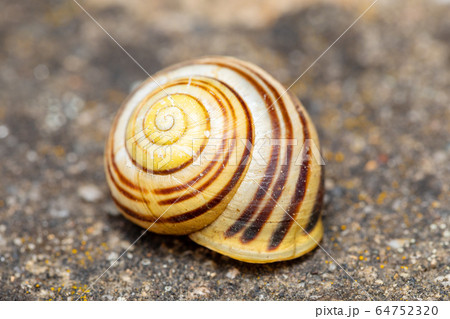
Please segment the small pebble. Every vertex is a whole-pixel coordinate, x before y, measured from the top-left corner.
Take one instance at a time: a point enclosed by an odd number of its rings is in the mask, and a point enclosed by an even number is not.
[[[430,267],[433,269],[435,269],[437,266],[437,260],[433,258],[430,263]]]
[[[121,273],[120,278],[123,282],[129,282],[131,281],[131,277],[127,274],[122,274]]]
[[[116,259],[120,256],[115,252],[111,252],[108,256],[108,258],[107,256],[108,261],[113,261],[118,260]]]
[[[78,188],[78,195],[84,200],[88,202],[97,202],[101,199],[103,198],[103,194],[101,190],[96,186],[92,184],[88,184],[82,186]]]
[[[78,159],[78,155],[77,157],[76,153],[70,152],[72,153],[68,153],[66,157],[67,161],[72,164],[76,162]]]
[[[141,262],[141,263],[143,266],[147,266],[150,265],[151,261],[150,260],[146,258],[147,259],[143,259]]]
[[[33,69],[33,73],[37,81],[38,80],[44,80],[48,78],[50,73],[48,68],[47,66],[43,64],[39,64]]]
[[[450,286],[450,274],[449,274],[445,276],[439,276],[435,278],[435,282],[437,282],[441,284],[446,287],[449,286]]]
[[[0,125],[0,139],[6,138],[9,134],[9,128],[4,125]]]
[[[402,248],[406,246],[410,241],[410,239],[402,238],[398,238],[400,239],[395,239],[388,242],[388,245],[392,248],[397,250]]]
[[[330,263],[329,268],[328,266],[329,270],[330,271],[335,271],[336,269],[336,264],[334,263]]]
[[[114,203],[109,203],[104,206],[106,208],[104,208],[107,213],[112,216],[120,216],[121,214],[117,207],[112,204]]]
[[[68,210],[64,209],[59,210],[55,209],[51,209],[50,212],[50,216],[56,218],[67,218],[70,214]]]
[[[35,162],[38,158],[38,154],[34,151],[30,150],[31,151],[27,151],[26,156],[28,161],[31,162]]]
[[[230,279],[234,279],[236,276],[240,274],[240,271],[236,268],[235,267],[231,268],[226,274],[226,277]]]
[[[206,287],[197,287],[193,289],[192,292],[193,295],[202,296],[208,295],[210,292],[210,290]]]

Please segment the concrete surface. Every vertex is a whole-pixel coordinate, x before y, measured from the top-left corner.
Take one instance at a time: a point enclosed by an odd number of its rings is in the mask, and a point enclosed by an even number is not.
[[[443,1],[380,1],[290,89],[303,101],[319,131],[326,163],[325,234],[322,246],[328,253],[318,249],[294,261],[264,265],[251,265],[232,260],[198,246],[187,238],[145,234],[93,287],[87,289],[143,231],[119,215],[109,195],[103,171],[103,148],[113,116],[130,89],[147,77],[74,2],[45,0],[32,2],[2,1],[0,13],[0,300],[128,300],[366,300],[370,297],[376,300],[449,300],[450,280],[449,229],[450,91],[450,6]],[[225,1],[131,1],[81,1],[86,9],[151,73],[176,62],[209,54],[231,55],[259,64],[288,87],[369,5],[372,1],[307,1],[300,5],[288,0],[255,2]]]

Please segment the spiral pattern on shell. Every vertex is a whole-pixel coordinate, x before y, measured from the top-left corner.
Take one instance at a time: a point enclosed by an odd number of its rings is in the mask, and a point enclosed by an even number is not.
[[[115,118],[105,150],[106,175],[113,199],[126,218],[153,232],[165,234],[188,234],[195,242],[236,259],[258,263],[270,262],[295,258],[313,249],[322,236],[323,230],[320,216],[323,193],[323,169],[308,146],[312,142],[317,149],[319,145],[317,133],[308,115],[296,97],[284,91],[284,87],[258,66],[229,57],[210,57],[179,64],[162,71],[146,81],[129,96]]]

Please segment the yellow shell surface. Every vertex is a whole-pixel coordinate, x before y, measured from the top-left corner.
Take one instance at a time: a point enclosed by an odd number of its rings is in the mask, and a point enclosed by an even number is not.
[[[195,242],[233,258],[249,262],[262,263],[291,259],[302,255],[316,247],[323,233],[320,214],[323,194],[323,171],[320,160],[318,135],[308,115],[299,101],[263,70],[249,63],[226,57],[211,57],[183,63],[162,71],[146,81],[128,97],[116,117],[106,146],[105,157],[106,176],[115,202],[125,217],[150,231],[165,234],[187,234]]]

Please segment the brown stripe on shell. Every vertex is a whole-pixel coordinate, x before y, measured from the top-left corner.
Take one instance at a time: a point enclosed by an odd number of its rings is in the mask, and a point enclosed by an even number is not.
[[[112,196],[113,200],[122,212],[127,215],[139,220],[144,221],[158,223],[179,223],[187,221],[197,217],[201,215],[210,210],[219,204],[222,200],[231,190],[236,184],[239,180],[245,168],[250,157],[251,149],[246,148],[244,156],[241,159],[238,170],[231,180],[227,184],[220,193],[216,195],[213,199],[204,205],[192,211],[178,215],[166,218],[162,217],[155,219],[153,216],[143,215],[121,204],[119,200],[118,200]],[[251,130],[250,136],[253,143],[253,135]]]
[[[243,229],[258,209],[267,192],[267,191],[272,183],[274,174],[278,163],[279,147],[277,144],[276,146],[272,148],[269,162],[265,172],[264,177],[260,185],[261,186],[256,193],[250,203],[234,223],[229,227],[225,233],[225,237],[232,237]],[[272,104],[272,100],[262,86],[248,74],[242,70],[230,64],[226,64],[215,61],[213,62],[205,62],[205,64],[212,64],[231,69],[232,70],[240,75],[253,85],[265,102],[268,109]],[[279,122],[278,116],[275,111],[269,113],[276,140],[280,137]],[[270,101],[266,102],[266,97]]]
[[[138,190],[142,193],[148,193],[148,189],[144,188],[139,189],[139,186],[136,185],[126,177],[122,173],[115,162],[114,157],[114,132],[116,131],[120,117],[121,117],[125,109],[133,94],[131,94],[123,101],[122,105],[114,118],[106,148],[107,150],[109,147],[110,151],[109,156],[111,165],[113,166],[113,170],[117,175],[120,181],[128,187],[134,190]],[[136,92],[141,89],[146,83],[145,81],[139,85],[133,92]]]
[[[246,166],[251,154],[252,147],[248,148],[245,148],[244,153],[238,166],[238,170],[233,177],[221,191],[220,193],[216,195],[213,199],[204,205],[192,211],[166,218],[162,217],[156,220],[150,216],[143,216],[134,211],[127,208],[122,205],[120,207],[124,213],[140,220],[161,223],[169,222],[170,223],[180,223],[197,217],[217,206],[222,200],[234,187],[239,180]],[[244,101],[237,93],[237,92],[225,83],[220,82],[225,86],[233,93],[242,105],[247,117],[249,120],[247,128],[247,134],[248,138],[253,146],[253,133],[251,121],[251,115]]]
[[[234,141],[236,140],[236,126],[234,126],[233,129],[232,145],[229,149],[222,163],[217,170],[204,184],[197,188],[192,192],[184,195],[180,197],[174,197],[158,201],[158,204],[163,205],[170,205],[176,202],[181,202],[189,199],[196,196],[203,191],[213,183],[215,179],[217,179],[224,169],[230,159],[231,154],[236,145],[235,145]],[[234,110],[230,100],[220,90],[216,90],[220,95],[226,102],[230,109],[233,120],[232,124],[236,122],[236,114]],[[225,136],[222,142],[221,148],[216,154],[213,159],[212,163],[214,163],[220,156],[224,151],[227,138]],[[225,118],[227,118],[224,105],[221,100],[216,98],[217,103],[221,106],[222,113],[224,114]],[[205,170],[208,170],[208,166],[206,169],[199,174],[199,178],[205,175]],[[211,84],[205,81],[195,80],[207,84]],[[213,80],[223,83],[216,79]],[[216,96],[210,92],[214,97]],[[248,131],[247,134],[248,137]]]
[[[158,201],[158,204],[163,205],[170,205],[176,202],[181,202],[189,199],[199,194],[203,191],[214,182],[223,170],[225,165],[228,163],[230,156],[230,150],[227,154],[223,163],[223,165],[220,165],[217,170],[212,177],[199,187],[194,189],[192,186],[185,186],[185,184],[179,186],[185,188],[189,187],[193,189],[193,192],[177,197],[174,197]],[[226,139],[222,143],[221,149],[223,149],[226,143]],[[217,158],[221,155],[218,153],[214,158]],[[201,172],[197,179],[202,177]],[[195,184],[196,182],[192,183]]]
[[[141,189],[135,184],[122,174],[122,173],[116,163],[114,157],[115,157],[113,148],[114,142],[114,133],[116,129],[117,125],[117,121],[115,121],[113,125],[111,130],[110,143],[109,147],[110,149],[109,157],[109,161],[112,166],[112,171],[116,173],[117,177],[120,181],[121,183],[134,190],[138,190],[142,193],[148,193],[148,190],[145,188]],[[122,109],[119,111],[118,116],[120,116]],[[111,165],[107,165],[109,169],[109,167]]]
[[[242,107],[245,113],[248,120],[247,131],[247,138],[250,142],[251,147],[246,147],[239,163],[238,168],[233,177],[225,186],[214,198],[204,205],[192,211],[188,212],[175,216],[167,218],[167,222],[178,223],[183,222],[197,217],[210,210],[219,204],[222,200],[235,186],[241,177],[250,158],[253,148],[254,138],[253,134],[252,117],[248,108],[245,102],[242,98],[234,89],[224,82],[217,79],[215,80],[218,81],[232,92],[238,100]]]
[[[133,201],[137,202],[141,202],[143,201],[142,197],[137,197],[133,194],[129,192],[120,185],[116,180],[112,173],[111,169],[111,165],[105,165],[107,166],[107,170],[108,176],[110,176],[111,181],[115,186],[120,193],[124,196]]]
[[[116,198],[111,194],[111,196],[113,200],[117,206],[121,211],[124,214],[139,220],[149,222],[153,222],[157,223],[161,220],[158,220],[152,216],[144,215],[141,214],[125,206]]]
[[[183,190],[187,188],[191,187],[197,183],[205,177],[217,163],[217,159],[219,158],[220,154],[216,154],[214,158],[213,159],[203,171],[198,174],[200,175],[193,178],[187,182],[186,183],[171,187],[167,188],[156,189],[152,191],[153,193],[161,195],[166,195]]]
[[[245,227],[248,222],[254,214],[258,209],[267,192],[267,190],[270,186],[272,182],[273,178],[273,174],[276,169],[279,150],[279,146],[272,151],[271,155],[271,159],[265,172],[265,175],[256,194],[254,196],[251,202],[244,211],[234,223],[230,227],[225,233],[225,237],[231,237],[240,231]]]
[[[321,178],[320,182],[319,189],[316,195],[314,207],[313,208],[308,223],[304,229],[305,234],[308,234],[313,230],[320,218],[323,204],[324,190],[324,166],[322,165],[320,166],[321,170],[320,172],[321,174]]]
[[[251,147],[245,149],[237,170],[233,177],[221,191],[220,193],[216,195],[213,199],[201,207],[189,212],[167,218],[160,218],[158,220],[151,216],[144,216],[122,205],[119,205],[117,199],[114,200],[125,214],[140,220],[159,223],[166,222],[177,223],[189,220],[199,216],[216,206],[234,187],[239,180],[242,174],[245,169],[253,148],[253,135],[251,118],[252,118],[249,110],[244,100],[238,95],[236,91],[227,84],[219,80],[215,79],[230,90],[236,97],[239,101],[248,119],[249,119],[247,129],[247,137],[251,142]]]
[[[268,250],[275,250],[281,243],[295,220],[301,204],[305,195],[310,173],[309,166],[309,160],[311,152],[309,148],[304,147],[302,156],[303,160],[301,165],[300,174],[297,180],[294,194],[289,207],[282,220],[272,235],[269,243]],[[297,109],[303,129],[304,142],[310,138],[307,121],[299,106]]]
[[[216,164],[221,154],[219,150],[216,154],[213,159],[203,171],[198,174],[200,175],[183,184],[166,188],[160,188],[152,191],[156,194],[168,194],[185,189],[192,186],[197,183],[207,175]],[[226,122],[228,117],[226,110],[221,100],[217,98],[212,92],[207,92],[215,98],[217,103],[221,106],[221,110]],[[191,80],[190,85],[198,87],[208,91],[206,85],[199,85],[195,83],[198,82],[209,85],[211,84],[207,82],[196,79],[195,80]],[[217,91],[226,99],[228,106],[229,104],[231,108],[231,103],[227,97],[218,90]],[[220,150],[222,151],[224,150],[226,141],[225,137]],[[237,119],[233,109],[231,109],[233,115],[233,119]],[[208,185],[210,184],[210,181],[207,181]],[[184,84],[189,83],[187,80]],[[234,134],[234,138],[237,136]],[[205,78],[209,78],[204,76],[203,76]]]
[[[216,164],[217,160],[220,155],[221,154],[216,154],[214,158],[213,159],[203,171],[198,174],[200,175],[193,178],[187,182],[183,184],[171,187],[155,189],[152,192],[156,194],[162,195],[166,195],[183,190],[187,188],[192,186],[200,181],[205,177],[207,176],[207,175]],[[185,80],[183,81],[179,81],[179,85],[192,84],[192,79],[190,84],[189,81]],[[222,112],[223,113],[226,118],[227,116],[223,109]],[[207,89],[203,86],[201,88]]]
[[[112,158],[110,159],[113,169],[120,181],[128,187],[135,190],[139,190],[142,193],[148,193],[148,190],[144,188],[143,189],[139,189],[139,186],[136,185],[131,181],[124,176],[118,167],[114,159],[114,154],[112,148],[110,156]]]
[[[264,207],[253,222],[244,232],[240,242],[247,243],[255,239],[262,229],[269,218],[282,194],[283,190],[288,178],[292,159],[292,145],[287,145],[286,157],[287,161],[285,169],[281,169],[273,190],[271,197]],[[286,107],[282,97],[276,89],[262,76],[257,72],[246,67],[250,71],[262,80],[272,93],[274,97],[281,96],[272,104],[278,103],[279,108],[281,111],[284,122],[286,126],[287,138],[292,139],[293,138],[292,125],[289,115],[287,113]],[[269,109],[274,105],[270,104]]]
[[[166,85],[165,88],[169,88],[172,87],[189,83],[189,81],[187,81],[183,79],[184,80],[179,80],[175,82],[169,83],[171,85]],[[187,165],[180,165],[175,169],[179,170],[193,163],[194,156],[191,160],[185,163]],[[151,211],[150,207],[150,203],[146,197],[142,197],[149,212],[150,211]],[[203,143],[202,146],[195,156],[195,157],[199,155],[203,151],[204,147],[206,147],[207,143]],[[180,198],[176,198],[175,200],[170,202],[171,206],[177,202],[182,200],[181,196]],[[185,94],[197,100],[198,103],[201,104],[200,101],[191,95]],[[149,98],[145,98],[145,102],[141,102],[141,105],[144,105]],[[194,196],[198,194],[200,192],[193,192],[195,193],[190,193]],[[133,158],[133,161],[136,165],[137,163]],[[135,112],[136,115],[139,112]],[[159,201],[158,204],[162,204]],[[161,219],[157,219],[158,222]],[[196,85],[194,84],[190,83],[192,84],[190,85]],[[162,87],[160,91],[162,91]],[[154,95],[155,93],[151,94]],[[208,120],[209,122],[209,117]],[[164,175],[166,174],[161,174]]]

